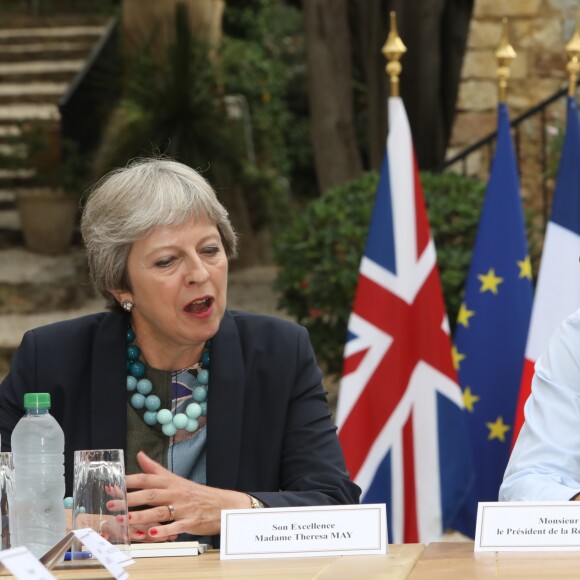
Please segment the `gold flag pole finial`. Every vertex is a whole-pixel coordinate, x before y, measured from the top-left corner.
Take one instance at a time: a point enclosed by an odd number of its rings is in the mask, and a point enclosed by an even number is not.
[[[578,21],[577,19],[575,31],[571,39],[566,46],[566,50],[569,60],[566,67],[569,74],[569,82],[568,95],[574,97],[576,93],[576,89],[578,77],[580,70],[580,30]]]
[[[399,96],[399,78],[402,68],[400,61],[401,57],[407,50],[398,33],[397,28],[395,11],[390,11],[390,31],[383,47],[382,52],[389,62],[385,68],[390,80],[391,96]]]
[[[500,43],[495,53],[495,57],[498,65],[497,72],[499,88],[499,101],[502,103],[506,102],[508,81],[510,74],[510,62],[517,56],[515,51],[509,42],[508,33],[508,22],[506,18],[502,18],[502,34]]]

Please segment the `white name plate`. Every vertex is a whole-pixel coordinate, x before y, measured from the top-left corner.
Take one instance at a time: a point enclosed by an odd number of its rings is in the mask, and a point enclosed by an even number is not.
[[[111,574],[116,580],[125,580],[129,574],[125,571],[124,567],[134,563],[130,556],[120,550],[102,537],[91,528],[84,528],[82,529],[73,530],[74,534],[86,547],[92,554]]]
[[[498,551],[580,551],[580,502],[567,501],[565,502],[480,502],[478,506],[474,552]]]
[[[329,506],[227,510],[222,511],[221,520],[221,538],[220,559],[236,559],[306,557],[341,555],[383,554],[387,552],[386,508],[385,504],[365,504],[361,505]]]
[[[31,552],[25,546],[22,546],[0,551],[0,561],[9,571],[14,577],[20,580],[56,580],[56,577],[50,573]]]

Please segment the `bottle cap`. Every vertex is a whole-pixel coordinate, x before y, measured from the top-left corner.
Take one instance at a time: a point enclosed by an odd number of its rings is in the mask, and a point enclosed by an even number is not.
[[[26,393],[24,396],[24,407],[27,409],[51,409],[51,397],[49,393]]]

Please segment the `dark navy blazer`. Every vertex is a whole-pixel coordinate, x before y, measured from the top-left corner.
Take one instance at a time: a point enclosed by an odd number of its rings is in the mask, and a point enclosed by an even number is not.
[[[360,490],[349,478],[321,382],[322,378],[306,330],[298,325],[272,317],[226,310],[218,332],[212,341],[211,376],[208,396],[207,485],[247,492],[273,507],[358,503]],[[91,315],[38,328],[27,332],[14,356],[9,374],[0,386],[0,429],[2,450],[10,450],[10,434],[23,412],[23,395],[27,392],[50,392],[53,413],[65,432],[65,467],[67,495],[72,495],[73,471],[73,451],[79,449],[126,448],[127,417],[126,382],[126,315],[117,311]]]

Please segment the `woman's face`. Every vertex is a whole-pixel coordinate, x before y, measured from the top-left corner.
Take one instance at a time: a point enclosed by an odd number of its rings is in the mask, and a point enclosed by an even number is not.
[[[155,228],[144,238],[134,243],[129,253],[127,268],[131,291],[115,293],[121,304],[125,299],[133,302],[132,318],[138,342],[143,349],[150,364],[157,364],[161,368],[179,362],[185,366],[196,361],[182,362],[182,358],[199,351],[205,342],[216,334],[226,307],[228,262],[217,227],[204,219],[193,218],[181,225]]]

